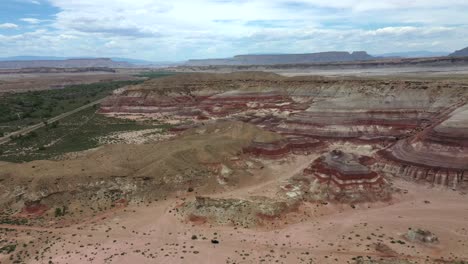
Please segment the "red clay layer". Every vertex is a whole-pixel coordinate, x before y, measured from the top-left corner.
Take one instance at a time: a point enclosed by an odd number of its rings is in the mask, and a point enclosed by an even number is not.
[[[259,143],[253,142],[248,148],[244,148],[243,152],[249,154],[256,156],[279,157],[286,155],[293,152],[297,152],[311,150],[315,149],[324,145],[324,143],[320,141],[304,138],[294,138],[288,139],[282,141],[278,141],[269,143]]]

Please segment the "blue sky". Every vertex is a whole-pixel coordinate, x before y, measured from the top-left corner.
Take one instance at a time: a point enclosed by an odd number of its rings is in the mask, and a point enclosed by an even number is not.
[[[365,50],[372,54],[421,50],[436,51],[451,51],[468,46],[468,1],[464,0],[339,0],[154,0],[0,0],[0,57],[23,55],[59,56],[127,57],[157,61],[174,61],[194,58],[225,57],[249,53],[300,53],[336,50],[352,51]]]

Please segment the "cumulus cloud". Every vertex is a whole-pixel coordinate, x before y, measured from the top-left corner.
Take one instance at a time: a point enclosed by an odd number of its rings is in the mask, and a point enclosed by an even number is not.
[[[34,18],[23,18],[19,20],[21,20],[21,21],[31,24],[38,24],[44,21],[42,21],[42,20]]]
[[[383,1],[367,0],[342,0],[338,1],[322,0],[295,0],[293,1],[288,1],[291,3],[299,3],[328,8],[346,9],[358,12],[367,11],[395,10],[402,9],[418,9],[422,8],[425,9],[453,7],[468,7],[468,2],[464,0],[450,0],[446,1],[432,0],[414,0],[410,1],[404,0],[387,0]]]
[[[37,25],[45,30],[37,41],[37,32],[20,34],[16,37],[22,41],[22,45],[11,46],[11,52],[29,53],[30,49],[42,46],[62,55],[90,56],[94,55],[119,56],[128,56],[153,60],[179,60],[191,58],[221,57],[244,53],[271,52],[314,52],[332,50],[366,50],[373,53],[380,53],[421,49],[450,51],[468,45],[468,0],[448,0],[444,1],[432,0],[388,0],[384,1],[366,0],[342,0],[338,1],[322,0],[176,0],[172,1],[162,0],[46,0],[59,10],[52,21],[43,22],[39,19],[25,17],[22,21]],[[0,43],[2,47],[8,44]]]
[[[11,23],[2,23],[4,24],[0,24],[0,29],[15,29],[19,28],[19,26],[15,24]]]
[[[41,5],[41,2],[38,0],[16,0],[17,2],[26,3],[37,5]]]

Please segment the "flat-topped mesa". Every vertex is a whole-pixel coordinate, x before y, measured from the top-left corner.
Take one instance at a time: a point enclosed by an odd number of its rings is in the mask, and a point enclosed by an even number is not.
[[[361,164],[360,159],[357,155],[343,152],[339,150],[334,150],[329,153],[321,157],[313,162],[310,167],[305,169],[303,173],[316,175],[320,180],[326,182],[333,181],[337,184],[345,186],[360,182],[368,182],[370,183],[382,179],[376,172],[372,171],[365,165]]]
[[[341,202],[370,202],[387,200],[391,198],[391,194],[389,186],[386,180],[380,175],[368,167],[375,161],[370,157],[356,155],[358,154],[345,153],[339,150],[334,150],[315,160],[303,173],[306,178],[312,177],[311,182],[311,195],[317,199],[333,200]]]
[[[190,60],[185,64],[188,66],[206,66],[215,65],[219,66],[224,65],[270,65],[293,64],[309,64],[331,62],[363,61],[372,59],[376,59],[363,51],[355,51],[351,53],[344,51],[330,51],[328,52],[311,53],[301,54],[256,54],[238,55],[231,58],[205,59]]]
[[[304,154],[313,150],[316,150],[325,144],[321,141],[309,138],[297,137],[289,137],[282,140],[271,142],[262,142],[254,141],[247,147],[243,149],[243,152],[255,156],[260,157],[277,158],[281,158],[288,154],[292,153],[297,154]]]
[[[459,108],[448,116],[444,121],[427,128],[414,137],[400,141],[390,148],[379,152],[382,161],[377,166],[382,172],[404,178],[437,185],[441,185],[456,189],[463,189],[468,188],[468,132],[468,104]]]

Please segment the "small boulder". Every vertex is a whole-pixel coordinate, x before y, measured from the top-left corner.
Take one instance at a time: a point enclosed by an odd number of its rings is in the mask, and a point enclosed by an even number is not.
[[[436,243],[439,241],[437,236],[431,232],[427,230],[419,229],[411,229],[407,232],[406,237],[407,239],[413,242],[430,243]]]

